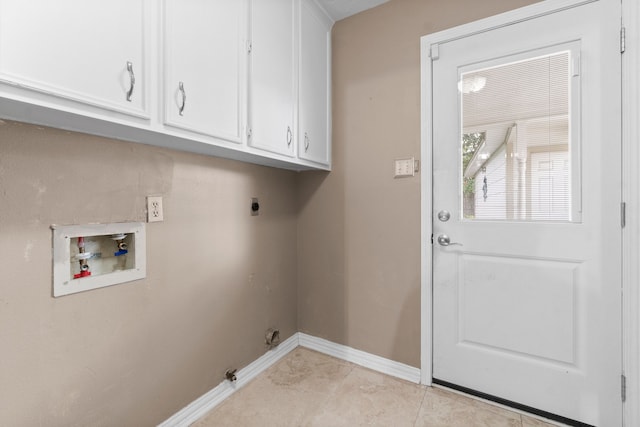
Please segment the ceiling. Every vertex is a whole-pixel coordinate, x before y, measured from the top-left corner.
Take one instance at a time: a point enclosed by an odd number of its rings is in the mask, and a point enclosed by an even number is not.
[[[320,5],[324,8],[335,21],[337,21],[387,2],[388,0],[317,0]]]

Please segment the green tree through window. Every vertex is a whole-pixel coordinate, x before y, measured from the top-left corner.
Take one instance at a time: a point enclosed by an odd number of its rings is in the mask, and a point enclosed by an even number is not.
[[[484,143],[486,136],[485,132],[475,132],[471,133],[462,134],[462,163],[463,185],[463,217],[471,219],[475,217],[475,177],[464,177],[464,173],[466,170],[469,163],[474,156],[479,147]]]

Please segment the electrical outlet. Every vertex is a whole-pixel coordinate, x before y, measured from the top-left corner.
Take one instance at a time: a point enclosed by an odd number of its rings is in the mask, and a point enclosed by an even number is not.
[[[251,214],[252,216],[256,216],[259,215],[259,211],[260,207],[258,198],[252,198],[251,201]]]
[[[159,222],[164,220],[163,213],[163,209],[162,196],[147,196],[147,222]]]

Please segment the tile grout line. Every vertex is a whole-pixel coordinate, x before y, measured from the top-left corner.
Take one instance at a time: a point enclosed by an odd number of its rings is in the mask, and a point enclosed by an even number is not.
[[[417,427],[417,425],[420,415],[423,406],[424,406],[426,398],[427,391],[427,387],[426,386],[423,390],[423,394],[420,405],[419,405],[413,425],[415,427]]]

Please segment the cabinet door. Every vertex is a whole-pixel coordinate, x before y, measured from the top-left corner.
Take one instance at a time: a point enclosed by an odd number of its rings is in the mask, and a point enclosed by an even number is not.
[[[294,137],[295,75],[294,32],[295,0],[253,0],[251,4],[251,36],[249,120],[250,134],[248,141],[250,146],[281,154],[294,155]]]
[[[331,23],[309,0],[303,0],[301,8],[300,31],[299,117],[298,156],[303,159],[326,165],[330,164],[330,113],[331,109],[329,92],[330,88],[330,33]]]
[[[241,75],[241,57],[246,51],[242,46],[247,37],[243,33],[246,29],[246,9],[244,1],[234,0],[165,0],[165,26],[164,87],[165,124],[236,142],[241,142]]]
[[[148,109],[145,54],[149,51],[145,32],[149,29],[145,18],[149,13],[146,0],[55,0],[0,0],[0,82],[27,89],[26,96],[43,102],[47,95],[52,95],[61,102],[78,101],[84,104],[148,119]]]

